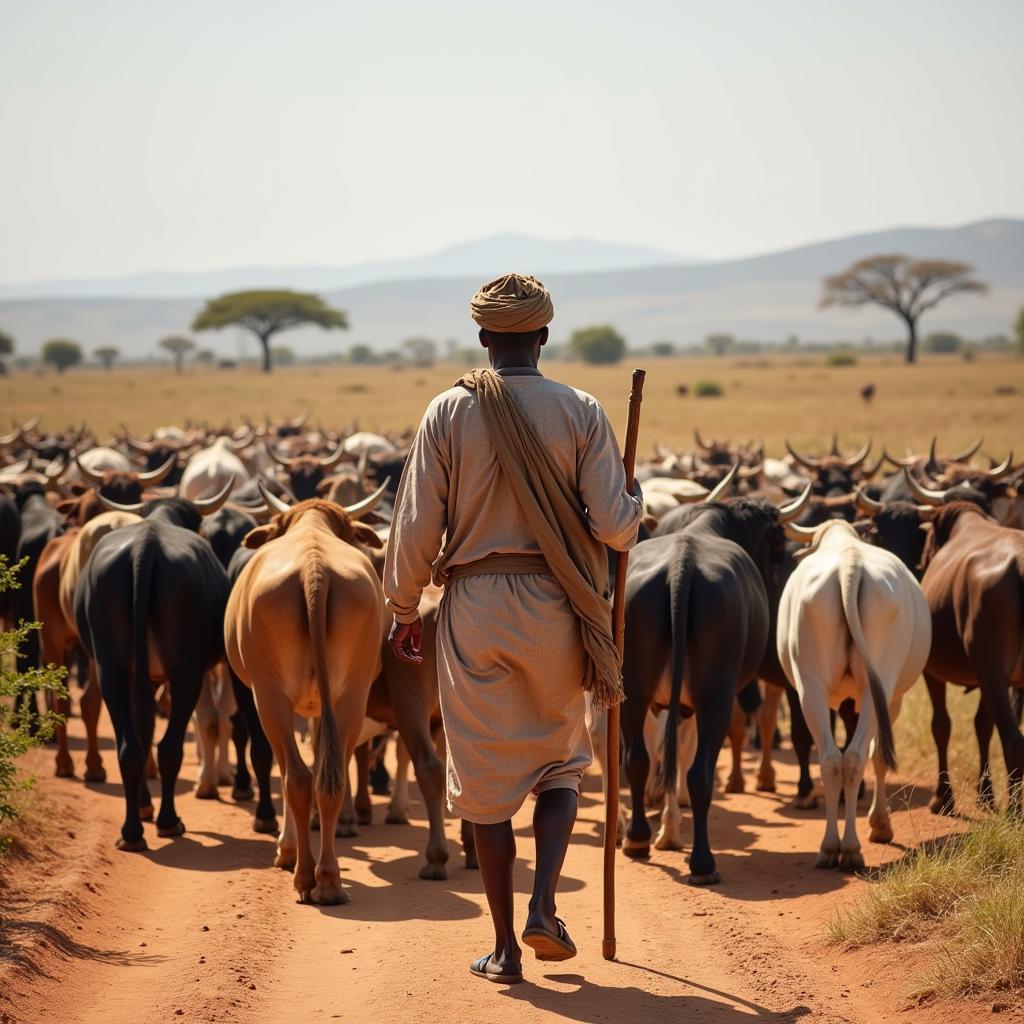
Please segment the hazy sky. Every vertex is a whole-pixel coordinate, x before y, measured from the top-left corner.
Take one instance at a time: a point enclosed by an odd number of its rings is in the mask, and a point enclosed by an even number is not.
[[[259,264],[348,263],[419,255],[449,244],[504,231],[633,242],[709,257],[742,255],[861,230],[909,224],[949,225],[997,215],[1024,215],[1024,4],[1018,0],[748,0],[522,0],[518,3],[404,0],[174,0],[0,0],[0,282]]]

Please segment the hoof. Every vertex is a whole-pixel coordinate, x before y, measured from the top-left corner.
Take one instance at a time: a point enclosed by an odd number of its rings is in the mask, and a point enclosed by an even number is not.
[[[73,763],[70,760],[66,762],[57,762],[55,769],[55,777],[60,778],[72,778],[75,776],[75,772]]]
[[[935,794],[929,803],[928,807],[932,814],[940,815],[953,815],[955,812],[955,804],[953,796],[951,792],[947,793]]]
[[[335,906],[347,904],[350,900],[349,895],[341,889],[340,882],[333,882],[329,883],[319,883],[309,892],[308,901],[323,906]]]
[[[247,802],[252,800],[255,796],[254,790],[250,786],[242,788],[233,788],[231,792],[231,797],[234,802]]]
[[[88,769],[84,775],[84,781],[88,783],[102,783],[106,781],[107,777],[106,771],[101,767],[97,769]]]
[[[339,838],[350,838],[358,836],[358,832],[352,822],[341,822],[339,821],[335,829],[335,836]]]
[[[185,834],[186,829],[182,819],[177,818],[174,824],[167,826],[162,826],[158,825],[156,834],[160,837],[177,837]]]
[[[821,869],[833,869],[838,865],[839,859],[838,851],[825,851],[820,851],[814,867]]]
[[[445,863],[427,863],[419,870],[419,878],[425,880],[447,880],[447,872]]]
[[[721,874],[716,870],[706,874],[700,874],[692,873],[686,877],[687,884],[694,886],[706,886],[720,884],[721,880]]]
[[[765,792],[772,793],[776,792],[776,781],[774,775],[770,777],[758,777],[756,788],[757,792]]]
[[[119,836],[114,845],[115,849],[124,852],[140,852],[145,851],[149,848],[144,837],[134,840],[127,840]]]
[[[362,826],[367,826],[372,825],[372,811],[362,811],[357,813],[356,824]]]
[[[408,816],[403,812],[389,812],[387,815],[385,820],[386,824],[397,825],[404,825],[409,824]]]
[[[469,870],[478,870],[479,866],[478,859],[475,852],[467,852],[465,855],[465,868]]]
[[[154,808],[152,804],[140,806],[139,811],[139,816],[142,821],[147,822],[153,821],[154,817]]]
[[[884,826],[872,827],[869,836],[869,841],[875,843],[885,844],[893,842],[894,834],[890,824],[886,823]]]
[[[650,856],[650,845],[649,841],[641,841],[631,840],[627,837],[623,843],[623,852],[625,856],[634,859],[648,859]]]
[[[795,799],[793,804],[794,808],[802,810],[812,810],[817,808],[818,804],[817,798],[813,793],[804,797],[799,796]]]
[[[677,837],[668,836],[664,831],[659,831],[654,841],[654,848],[658,850],[679,850],[683,849],[682,841]]]
[[[297,859],[296,851],[279,848],[273,863],[276,868],[288,871],[293,871],[295,867]]]
[[[743,793],[745,790],[745,783],[742,776],[737,776],[735,777],[730,777],[725,787],[725,793]]]
[[[205,784],[200,784],[195,791],[195,795],[197,799],[206,800],[215,800],[219,799],[219,793],[215,785]]]
[[[849,872],[864,871],[865,863],[862,853],[858,850],[849,853],[841,852],[838,859],[838,865],[841,870]]]
[[[253,822],[253,832],[260,834],[276,834],[279,830],[277,818],[263,819],[256,817]]]

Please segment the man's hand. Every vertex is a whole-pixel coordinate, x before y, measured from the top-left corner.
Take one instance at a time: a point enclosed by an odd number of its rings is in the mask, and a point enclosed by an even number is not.
[[[417,618],[413,622],[407,623],[394,622],[389,635],[389,644],[396,657],[403,662],[416,665],[422,664],[423,660],[421,653],[423,627],[421,618]]]

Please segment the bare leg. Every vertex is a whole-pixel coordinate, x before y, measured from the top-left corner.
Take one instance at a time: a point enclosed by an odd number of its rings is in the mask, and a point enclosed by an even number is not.
[[[514,928],[513,868],[516,855],[516,846],[511,821],[495,824],[473,824],[477,856],[495,932],[494,952],[489,965],[497,972],[520,973],[521,951]]]
[[[559,932],[555,919],[556,904],[555,899],[557,885],[577,814],[578,794],[571,789],[555,789],[542,792],[537,798],[533,821],[537,855],[534,887],[526,927],[540,927],[555,934]]]

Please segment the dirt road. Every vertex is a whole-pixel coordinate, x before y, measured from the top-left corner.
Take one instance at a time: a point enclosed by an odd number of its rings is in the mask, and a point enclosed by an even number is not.
[[[448,822],[452,858],[447,882],[418,880],[426,831],[417,789],[412,825],[384,825],[383,799],[375,800],[375,824],[338,843],[351,903],[338,909],[296,905],[289,876],[271,867],[273,839],[250,832],[251,805],[196,800],[188,791],[197,773],[194,744],[188,743],[178,806],[189,830],[181,839],[159,839],[147,825],[148,854],[124,854],[113,850],[122,808],[119,782],[96,785],[50,778],[52,755],[40,751],[37,762],[51,830],[33,861],[16,861],[8,872],[6,958],[0,961],[0,1021],[130,1024],[184,1020],[219,1022],[413,1021],[532,1022],[548,1021],[739,1024],[743,1022],[965,1022],[990,1013],[989,1006],[915,1005],[907,996],[919,956],[913,949],[842,952],[824,944],[824,923],[866,882],[812,866],[823,828],[822,812],[794,812],[795,772],[783,763],[778,794],[716,795],[710,828],[724,883],[708,890],[686,886],[685,853],[655,852],[647,864],[618,859],[619,963],[600,957],[600,784],[588,776],[577,832],[567,859],[559,908],[581,951],[577,959],[557,966],[524,959],[525,984],[503,988],[472,978],[466,965],[491,947],[480,876],[462,867],[457,822]],[[923,797],[894,816],[897,843],[911,845],[949,826],[926,813]],[[528,806],[516,821],[521,840],[517,889],[528,892],[532,865]],[[869,866],[901,854],[899,845],[884,850],[864,843]],[[118,777],[107,724],[104,756],[111,779]],[[79,764],[82,757],[77,720],[71,724]]]

